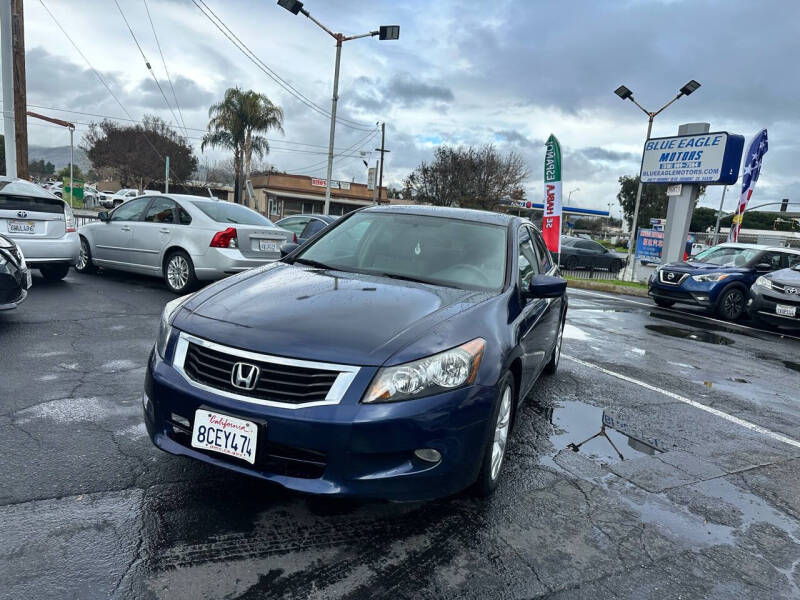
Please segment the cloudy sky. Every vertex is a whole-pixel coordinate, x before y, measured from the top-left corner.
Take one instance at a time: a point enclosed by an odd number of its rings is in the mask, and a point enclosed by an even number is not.
[[[400,41],[356,40],[343,45],[339,115],[363,129],[337,125],[337,149],[346,154],[335,161],[334,178],[365,181],[365,168],[355,151],[374,151],[380,140],[369,131],[377,121],[386,121],[388,156],[384,180],[397,185],[420,160],[429,160],[436,145],[494,143],[502,150],[515,150],[526,158],[532,174],[526,184],[528,199],[542,196],[543,141],[554,132],[564,151],[564,195],[574,189],[572,205],[605,209],[616,197],[618,176],[636,173],[648,119],[632,103],[619,101],[612,90],[625,83],[647,109],[657,110],[690,78],[702,82],[700,90],[678,102],[656,119],[653,136],[674,135],[680,122],[707,121],[715,129],[744,134],[748,139],[763,126],[769,129],[770,145],[754,200],[766,202],[788,197],[800,202],[800,43],[797,36],[800,2],[780,0],[607,0],[538,1],[306,0],[305,5],[318,20],[345,34],[360,34],[383,24],[400,24]],[[29,0],[25,6],[28,102],[41,112],[87,124],[93,117],[59,112],[55,108],[122,117],[126,113],[97,79],[45,10],[49,8],[135,120],[150,112],[174,120],[112,0]],[[290,95],[236,49],[191,0],[147,0],[189,135],[202,162],[227,158],[215,152],[200,153],[199,139],[207,121],[207,108],[231,85],[263,91],[285,110],[285,136],[275,133],[268,161],[283,170],[324,177],[328,120]],[[205,4],[272,70],[316,104],[329,110],[335,48],[332,40],[303,16],[294,16],[269,0],[205,0]],[[172,99],[143,0],[118,0],[171,103]],[[60,129],[31,122],[29,133],[31,144],[63,145],[67,137]],[[701,204],[717,206],[722,188],[710,188]],[[736,193],[727,195],[726,208],[734,209]]]

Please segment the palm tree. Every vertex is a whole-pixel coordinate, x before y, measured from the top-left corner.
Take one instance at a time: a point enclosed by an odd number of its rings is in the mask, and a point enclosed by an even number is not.
[[[271,129],[275,129],[283,133],[283,111],[270,101],[266,95],[251,90],[243,91],[237,87],[227,89],[221,102],[213,104],[209,109],[209,121],[207,127],[208,132],[204,135],[201,146],[202,151],[207,146],[225,148],[234,151],[234,201],[240,203],[241,175],[244,170],[245,180],[249,178],[253,153],[261,158],[270,151],[267,138],[261,133],[266,133]]]

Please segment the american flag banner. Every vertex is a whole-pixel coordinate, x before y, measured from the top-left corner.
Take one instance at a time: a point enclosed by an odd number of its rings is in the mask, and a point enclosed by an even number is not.
[[[728,237],[728,242],[736,242],[738,239],[744,212],[751,197],[756,183],[759,177],[764,154],[768,151],[768,140],[767,129],[763,129],[757,134],[756,134],[748,147],[745,157],[745,165],[743,173],[741,194],[738,206],[732,222]]]

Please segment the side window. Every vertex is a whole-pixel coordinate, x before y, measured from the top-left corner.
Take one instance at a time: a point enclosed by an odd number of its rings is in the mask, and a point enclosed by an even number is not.
[[[800,264],[800,254],[788,253],[784,255],[786,259],[786,267],[793,267]]]
[[[129,201],[121,205],[111,213],[111,221],[138,221],[147,204],[149,203],[149,198],[141,198]]]
[[[286,220],[279,226],[299,236],[310,220],[307,218],[299,217]]]
[[[303,230],[301,235],[298,237],[307,238],[311,237],[326,227],[327,223],[324,222],[317,219],[311,219]]]
[[[553,264],[551,255],[540,233],[534,229],[531,229],[531,235],[535,244],[535,248],[538,260],[540,273],[545,273],[549,272]]]
[[[151,223],[168,224],[172,224],[176,222],[177,211],[178,207],[174,201],[168,198],[157,197],[153,199],[146,212],[143,221]]]
[[[777,270],[781,268],[781,262],[782,254],[777,252],[765,252],[762,256],[759,262],[769,264],[772,270]]]
[[[518,278],[520,289],[527,289],[530,283],[532,276],[539,273],[538,260],[534,252],[528,228],[523,226],[519,231],[518,266]]]
[[[178,213],[179,223],[182,225],[188,225],[192,223],[192,219],[188,212],[182,207],[178,207]]]

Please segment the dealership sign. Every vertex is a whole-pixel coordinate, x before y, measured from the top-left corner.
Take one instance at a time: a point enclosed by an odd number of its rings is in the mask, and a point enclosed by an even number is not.
[[[663,138],[652,138],[647,141],[644,148],[641,172],[641,183],[694,183],[730,185],[735,183],[738,178],[745,137],[724,132],[712,133],[688,135]]]

